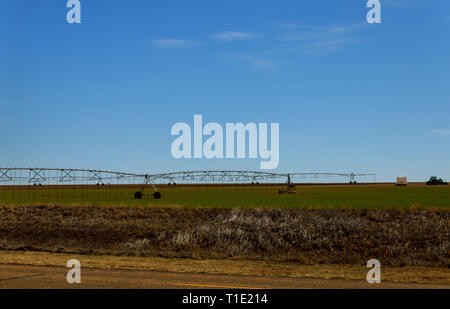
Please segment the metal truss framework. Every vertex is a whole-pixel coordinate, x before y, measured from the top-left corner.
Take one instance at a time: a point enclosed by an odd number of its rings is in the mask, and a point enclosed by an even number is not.
[[[349,182],[354,183],[358,179],[365,177],[370,180],[365,182],[376,182],[376,174],[334,173],[276,173],[256,171],[216,170],[194,171],[187,171],[167,173],[145,174],[139,174],[110,171],[82,169],[52,168],[0,168],[0,185],[7,185],[56,184],[97,184],[136,183],[140,183],[144,185],[151,184],[156,192],[156,183],[174,183],[207,184],[274,183],[301,183],[308,179],[312,179],[316,182],[321,179],[329,179],[334,178],[344,180],[345,184]]]
[[[107,183],[116,183],[120,180],[128,178],[144,178],[146,175],[110,171],[79,169],[55,168],[0,168],[0,184],[7,185],[18,185],[41,184],[59,184],[68,183],[72,184]]]

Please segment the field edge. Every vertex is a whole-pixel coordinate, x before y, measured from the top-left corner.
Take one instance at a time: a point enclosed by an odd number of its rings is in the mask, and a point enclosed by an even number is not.
[[[0,250],[0,264],[65,267],[68,260],[73,259],[79,259],[82,267],[97,269],[155,271],[164,272],[195,273],[254,276],[303,278],[314,279],[333,279],[365,281],[366,274],[369,269],[364,265],[351,265],[317,264],[310,265],[268,261],[262,261],[235,259],[202,259],[180,258],[146,257],[115,256],[107,255],[88,255],[26,251],[8,251]],[[417,266],[406,266],[400,267],[382,266],[382,281],[397,283],[440,284],[450,285],[450,270],[445,268]]]

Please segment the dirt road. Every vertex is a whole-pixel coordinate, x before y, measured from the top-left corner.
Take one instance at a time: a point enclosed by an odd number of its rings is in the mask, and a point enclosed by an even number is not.
[[[37,288],[42,289],[63,288],[128,288],[169,289],[209,289],[214,288],[235,289],[269,289],[332,288],[350,289],[358,288],[450,288],[448,285],[382,282],[381,284],[369,284],[364,281],[348,280],[334,280],[299,278],[281,278],[250,276],[203,274],[128,270],[112,270],[84,268],[81,273],[81,284],[68,284],[66,278],[68,268],[61,267],[22,265],[14,265],[0,264],[0,288]]]

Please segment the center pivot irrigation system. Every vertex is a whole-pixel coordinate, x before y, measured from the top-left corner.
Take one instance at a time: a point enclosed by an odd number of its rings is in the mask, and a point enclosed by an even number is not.
[[[145,195],[150,195],[157,199],[161,199],[161,194],[157,187],[163,185],[168,187],[185,186],[227,186],[248,185],[252,186],[275,185],[283,185],[283,189],[279,189],[279,193],[292,192],[296,184],[315,183],[376,183],[376,174],[336,173],[277,173],[254,171],[216,170],[174,172],[170,173],[140,174],[88,169],[48,168],[0,168],[0,186],[5,188],[37,186],[58,187],[104,186],[109,185],[132,185],[136,187],[134,194],[134,199],[140,199]],[[145,194],[145,189],[152,187],[153,193]]]

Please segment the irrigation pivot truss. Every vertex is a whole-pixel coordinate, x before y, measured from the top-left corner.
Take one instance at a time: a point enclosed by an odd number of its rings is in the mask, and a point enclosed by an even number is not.
[[[157,199],[161,198],[160,187],[189,186],[231,186],[254,185],[287,185],[288,192],[295,184],[310,183],[375,183],[377,174],[333,173],[277,173],[257,171],[223,170],[210,170],[188,171],[165,173],[151,173],[141,174],[88,169],[52,168],[0,168],[0,188],[23,189],[34,187],[61,189],[67,188],[76,189],[96,187],[112,187],[129,188],[137,199],[142,198],[146,189],[151,187],[154,191],[151,195]]]

